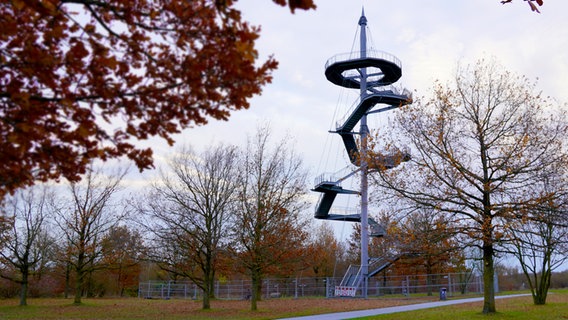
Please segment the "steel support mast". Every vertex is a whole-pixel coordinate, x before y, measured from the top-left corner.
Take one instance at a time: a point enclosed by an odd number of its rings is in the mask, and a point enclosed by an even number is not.
[[[367,124],[367,116],[366,114],[361,117],[360,131],[361,159],[360,158],[361,185],[360,189],[361,195],[361,260],[362,292],[363,297],[367,299],[368,285],[368,266],[369,262],[368,249],[368,243],[369,239],[368,232],[368,170],[367,159],[368,149],[367,140],[369,132]],[[360,55],[361,59],[365,59],[367,55],[366,30],[367,20],[363,11],[359,20],[360,32]],[[360,101],[364,100],[367,94],[367,71],[365,66],[359,70],[361,75],[360,86]]]

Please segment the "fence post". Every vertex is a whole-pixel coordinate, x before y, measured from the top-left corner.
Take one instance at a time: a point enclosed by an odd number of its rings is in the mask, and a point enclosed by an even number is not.
[[[451,273],[448,273],[448,296],[451,297],[452,297],[452,286],[451,277]]]
[[[496,271],[494,274],[494,290],[496,294],[497,292],[498,294],[499,290],[498,273]]]

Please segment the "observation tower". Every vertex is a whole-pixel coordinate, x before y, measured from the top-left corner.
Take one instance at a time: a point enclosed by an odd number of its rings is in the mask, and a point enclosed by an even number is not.
[[[350,111],[344,119],[337,123],[335,130],[330,132],[340,135],[351,163],[355,166],[355,170],[343,177],[337,177],[327,174],[323,174],[316,178],[315,186],[312,190],[321,194],[315,209],[315,219],[356,222],[361,223],[361,259],[360,266],[350,266],[341,283],[335,289],[335,296],[355,296],[357,291],[365,298],[367,297],[368,279],[390,265],[393,260],[379,257],[368,258],[369,236],[381,237],[385,235],[384,228],[368,217],[368,173],[373,170],[387,170],[393,168],[402,162],[410,160],[410,155],[400,151],[368,158],[368,146],[367,142],[369,131],[367,124],[367,115],[384,112],[413,102],[410,91],[398,89],[393,86],[402,76],[402,65],[399,59],[389,53],[367,49],[367,20],[363,11],[358,23],[360,28],[360,51],[337,55],[329,59],[325,66],[325,77],[334,84],[348,89],[359,89],[359,99],[354,109]],[[334,201],[338,194],[355,194],[360,196],[360,213],[354,214],[334,213],[332,207]],[[360,190],[349,190],[342,187],[340,183],[356,174],[360,174]],[[359,131],[353,131],[358,123]],[[357,145],[356,136],[360,140]]]

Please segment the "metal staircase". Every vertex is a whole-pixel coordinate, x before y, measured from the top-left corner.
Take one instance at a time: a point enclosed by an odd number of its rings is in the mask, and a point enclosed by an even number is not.
[[[350,265],[341,282],[339,286],[341,288],[352,288],[351,293],[355,292],[356,288],[358,288],[364,279],[364,276],[362,272],[363,268],[358,265]],[[367,276],[372,277],[390,266],[400,258],[400,254],[399,256],[390,257],[372,258],[370,259],[368,267],[369,272]]]
[[[372,277],[390,266],[399,259],[400,259],[401,255],[396,255],[398,256],[391,256],[376,258],[372,258],[370,259],[369,268],[369,272],[368,277]]]
[[[393,55],[380,51],[367,51],[357,55],[365,57],[352,58],[353,54],[338,55],[328,60],[325,67],[325,76],[330,82],[343,87],[357,89],[361,89],[361,82],[365,80],[366,92],[344,120],[337,124],[334,132],[341,136],[350,160],[352,164],[359,166],[360,157],[358,148],[353,130],[364,116],[371,113],[378,113],[397,108],[404,105],[412,103],[412,98],[409,90],[398,90],[390,85],[397,82],[402,74],[401,62]],[[345,215],[329,214],[333,203],[338,194],[360,194],[356,191],[343,189],[339,183],[346,178],[337,180],[318,177],[315,186],[311,191],[322,192],[320,199],[316,205],[315,218],[320,219],[360,222],[361,218],[356,215]],[[368,165],[369,169],[392,169],[402,162],[410,160],[410,154],[406,151],[395,150],[386,154],[379,154]],[[363,80],[361,69],[373,69]],[[383,106],[374,110],[377,105]]]
[[[347,287],[353,287],[357,288],[360,284],[362,280],[361,270],[360,266],[358,266],[350,265],[340,284],[340,286]]]
[[[395,88],[391,85],[397,82],[402,75],[402,66],[401,61],[387,52],[367,50],[366,43],[366,28],[367,20],[363,11],[359,21],[361,28],[360,45],[361,51],[347,54],[337,55],[328,60],[325,66],[325,76],[332,83],[345,88],[360,89],[360,98],[342,121],[337,124],[334,133],[340,134],[351,163],[359,168],[342,178],[337,179],[323,175],[316,179],[315,186],[312,190],[321,194],[315,209],[315,218],[329,220],[357,222],[361,223],[361,266],[358,271],[352,268],[348,270],[341,284],[339,291],[347,290],[351,296],[363,282],[362,292],[364,298],[367,294],[366,279],[370,276],[369,269],[368,249],[368,236],[383,237],[386,233],[383,227],[373,220],[368,218],[368,190],[367,173],[371,170],[385,170],[394,168],[402,162],[411,160],[409,152],[394,150],[384,154],[374,154],[373,160],[367,159],[367,115],[387,111],[412,103],[412,96],[408,90]],[[356,194],[361,196],[361,212],[357,214],[331,214],[334,201],[339,194]],[[361,172],[361,191],[344,189],[340,183],[357,172]],[[382,270],[390,265],[385,262],[373,270]],[[360,151],[354,135],[360,135]],[[360,123],[360,132],[353,132],[355,126]]]
[[[316,179],[316,186],[311,190],[322,193],[316,206],[315,214],[315,218],[320,219],[348,221],[360,221],[359,215],[328,214],[335,199],[338,194],[358,194],[360,192],[346,189],[340,186],[341,180],[335,180],[328,176],[328,178],[324,178],[325,174]]]

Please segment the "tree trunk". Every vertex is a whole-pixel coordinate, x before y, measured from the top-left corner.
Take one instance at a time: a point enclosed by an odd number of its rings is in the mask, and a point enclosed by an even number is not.
[[[70,273],[71,267],[70,269],[70,265],[67,261],[66,265],[65,274],[65,282],[64,297],[66,300],[69,296],[70,286]]]
[[[211,276],[206,274],[204,277],[204,285],[205,289],[203,295],[202,308],[203,310],[207,310],[211,309],[210,302],[214,288],[214,284],[212,279]]]
[[[493,245],[491,241],[484,241],[483,252],[483,271],[484,291],[484,295],[483,314],[488,314],[496,312],[495,298],[494,277],[494,264],[493,257],[494,259]]]
[[[432,271],[432,266],[428,263],[427,263],[426,267],[427,279],[426,277],[427,283],[427,296],[432,296],[433,294],[433,290],[432,285],[433,281],[432,276],[433,278]]]
[[[82,303],[81,298],[82,298],[83,282],[83,272],[77,269],[76,274],[75,292],[74,295],[74,304],[78,305]]]
[[[81,299],[82,297],[85,271],[83,269],[83,258],[82,254],[79,254],[77,260],[77,265],[75,266],[76,276],[75,283],[74,304],[78,305],[82,303]]]
[[[26,306],[27,304],[27,298],[29,282],[29,276],[28,272],[24,270],[24,272],[22,272],[21,289],[20,296],[20,306]]]
[[[540,282],[536,282],[536,284],[533,296],[533,301],[535,305],[542,305],[546,304],[547,295],[550,284],[551,272],[549,268],[542,268],[547,270],[542,271]],[[538,275],[536,277],[538,280]]]
[[[117,277],[117,286],[120,298],[121,297],[123,297],[124,292],[124,288],[123,284],[122,275],[123,271],[121,270],[123,269],[122,262],[120,262],[119,265]]]
[[[261,281],[262,281],[261,276],[259,271],[253,269],[252,272],[252,285],[251,308],[252,312],[257,310],[257,301],[261,300],[261,288],[262,290]]]

